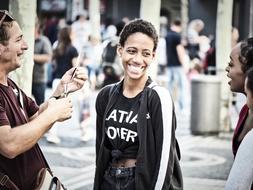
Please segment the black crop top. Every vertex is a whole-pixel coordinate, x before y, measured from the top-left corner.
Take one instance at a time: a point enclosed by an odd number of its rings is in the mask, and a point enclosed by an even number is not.
[[[137,128],[137,122],[138,112],[140,104],[140,98],[142,93],[139,93],[136,97],[132,98],[126,98],[121,92],[117,101],[108,113],[106,117],[105,125],[106,131],[106,144],[108,144],[108,148],[111,149],[113,158],[112,162],[125,158],[132,159],[136,158],[139,146],[139,142]]]

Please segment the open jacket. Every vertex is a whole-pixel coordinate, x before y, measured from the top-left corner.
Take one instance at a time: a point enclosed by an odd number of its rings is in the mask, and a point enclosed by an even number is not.
[[[183,189],[183,184],[181,171],[179,163],[180,155],[180,151],[175,136],[176,120],[173,102],[169,93],[165,88],[159,86],[149,78],[147,81],[140,100],[141,101],[137,121],[137,128],[139,140],[139,149],[137,154],[137,158],[135,174],[135,189],[138,190],[166,190]],[[94,190],[100,190],[103,179],[103,176],[111,160],[111,151],[104,146],[105,134],[105,118],[109,110],[113,107],[116,102],[123,84],[123,80],[119,83],[104,87],[97,96],[96,103],[97,120],[96,124],[96,170],[95,175]]]

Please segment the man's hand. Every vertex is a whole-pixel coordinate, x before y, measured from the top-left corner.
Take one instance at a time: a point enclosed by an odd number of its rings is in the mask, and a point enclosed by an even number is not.
[[[85,68],[79,67],[74,67],[67,71],[63,76],[59,85],[58,85],[56,90],[53,95],[55,97],[64,97],[63,93],[67,93],[67,94],[78,90],[82,88],[84,84],[84,83],[88,78],[88,76]]]
[[[64,98],[57,100],[53,98],[49,99],[48,102],[48,106],[46,110],[44,111],[47,111],[51,114],[55,116],[55,121],[59,121],[60,122],[65,120],[71,118],[73,110],[73,107],[71,99],[68,97],[66,98]]]

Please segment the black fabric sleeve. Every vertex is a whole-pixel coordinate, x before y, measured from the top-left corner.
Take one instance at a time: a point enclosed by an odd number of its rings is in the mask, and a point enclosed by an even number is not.
[[[96,162],[97,160],[97,159],[101,143],[103,135],[103,120],[106,107],[108,102],[110,87],[108,86],[101,90],[97,96],[95,105],[96,111]]]

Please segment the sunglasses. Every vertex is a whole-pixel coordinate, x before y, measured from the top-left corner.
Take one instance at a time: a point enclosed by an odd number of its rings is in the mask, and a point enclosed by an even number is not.
[[[3,22],[6,21],[11,21],[15,20],[9,13],[7,10],[0,10],[0,19],[1,17],[0,22],[0,27],[1,27]]]

